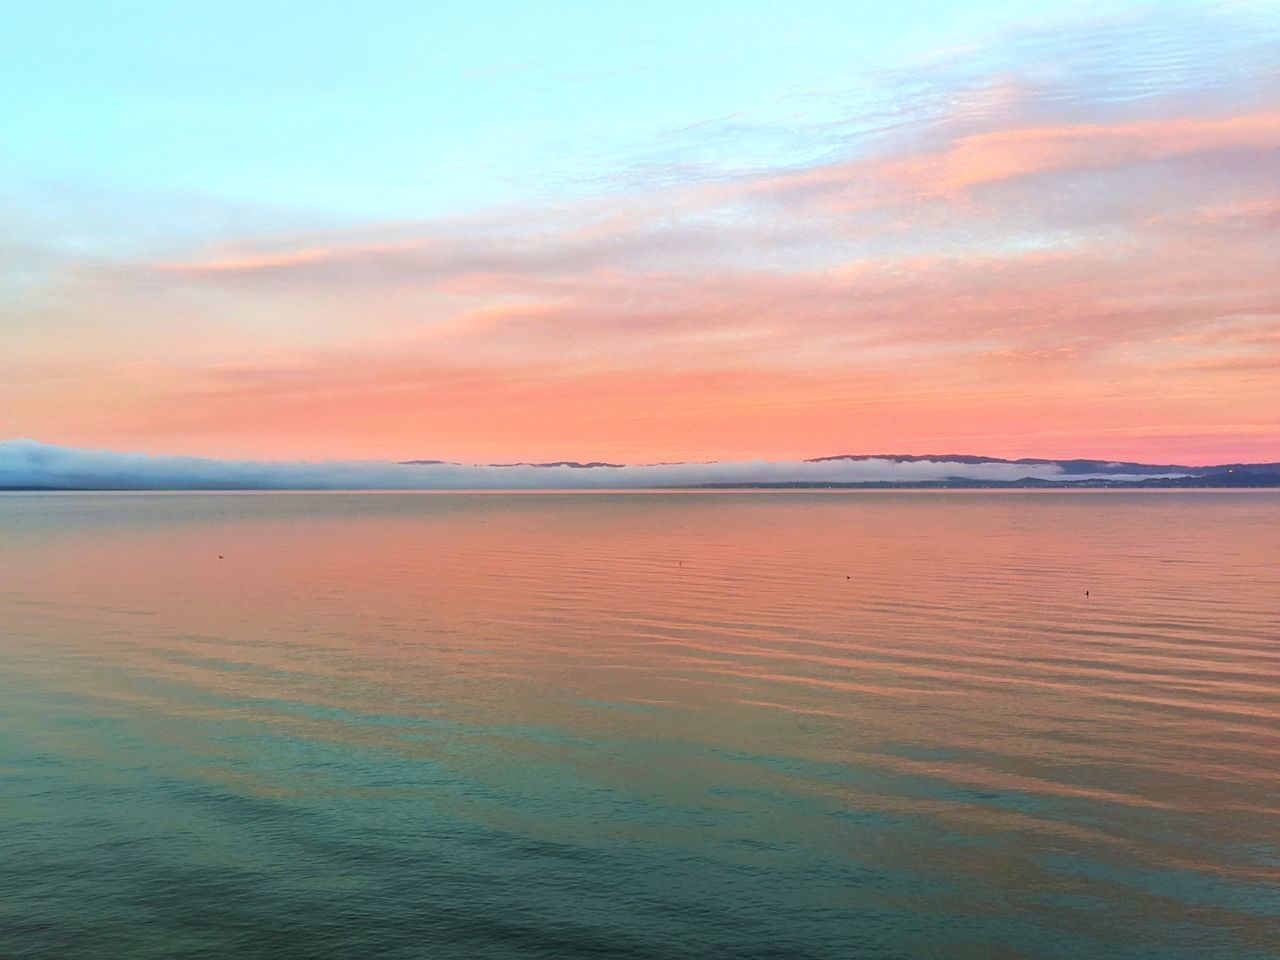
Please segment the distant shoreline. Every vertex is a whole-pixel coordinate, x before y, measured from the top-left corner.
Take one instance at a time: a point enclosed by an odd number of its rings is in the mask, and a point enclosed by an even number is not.
[[[1185,478],[1190,482],[1152,481],[1122,482],[1074,481],[945,483],[941,482],[896,483],[889,482],[843,483],[766,483],[744,484],[729,483],[639,487],[529,487],[411,488],[202,486],[198,487],[56,487],[0,486],[0,494],[69,494],[94,493],[139,494],[229,493],[320,494],[346,493],[377,494],[574,494],[713,493],[787,492],[806,493],[839,492],[1021,492],[1048,493],[1114,491],[1124,492],[1241,491],[1280,490],[1280,478],[1254,478],[1252,482],[1216,483],[1203,478]]]
[[[482,490],[888,490],[1251,489],[1280,488],[1280,461],[1192,466],[1104,460],[1023,458],[1019,460],[956,454],[834,455],[801,460],[744,460],[618,464],[598,460],[472,464],[426,460],[396,461],[259,461],[142,454],[60,447],[29,440],[0,441],[0,490],[28,492],[57,491]]]

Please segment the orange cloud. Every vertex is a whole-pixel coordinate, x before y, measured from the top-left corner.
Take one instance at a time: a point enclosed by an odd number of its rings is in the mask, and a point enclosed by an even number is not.
[[[1229,150],[1280,150],[1280,112],[1266,112],[1222,118],[1186,118],[1113,124],[1082,124],[1004,129],[963,137],[938,153],[887,164],[886,175],[932,193],[951,196],[976,186],[1054,172],[1095,170],[1171,159],[1193,154]]]

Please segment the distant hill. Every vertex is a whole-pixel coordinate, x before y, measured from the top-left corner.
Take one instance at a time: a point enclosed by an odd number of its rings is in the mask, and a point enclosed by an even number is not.
[[[855,481],[794,480],[763,480],[720,481],[680,484],[699,488],[747,489],[752,488],[793,489],[838,488],[999,488],[1076,487],[1251,488],[1280,487],[1280,462],[1236,463],[1206,465],[1160,464],[1110,460],[1029,458],[1012,459],[966,454],[841,454],[808,458],[796,463],[815,464],[855,463],[957,465],[956,475],[925,480],[900,479]],[[721,461],[670,461],[632,465],[602,461],[569,461],[529,462],[489,463],[488,468],[568,468],[575,470],[676,467],[716,467]],[[994,465],[1056,470],[1053,479],[1038,476],[998,479],[964,476],[964,467],[988,467]],[[427,459],[402,461],[405,465],[437,465],[451,462]]]
[[[581,490],[750,488],[817,489],[848,488],[996,489],[1147,488],[1280,488],[1280,462],[1192,465],[1085,459],[1009,459],[962,454],[846,454],[788,461],[753,460],[635,464],[568,460],[541,463],[465,464],[437,460],[389,461],[239,461],[185,456],[172,457],[64,447],[21,439],[0,441],[0,491],[66,490]]]
[[[1012,460],[1002,458],[952,454],[938,455],[913,455],[883,454],[863,455],[844,454],[812,458],[805,462],[888,460],[904,463],[921,462],[952,462],[969,465],[986,464],[999,464],[1049,466],[1059,467],[1064,475],[1095,474],[1126,474],[1133,475],[1182,474],[1190,476],[1230,475],[1234,473],[1265,475],[1280,474],[1280,462],[1258,463],[1237,463],[1196,466],[1176,464],[1150,464],[1134,462],[1079,459],[1060,459],[1024,458]]]

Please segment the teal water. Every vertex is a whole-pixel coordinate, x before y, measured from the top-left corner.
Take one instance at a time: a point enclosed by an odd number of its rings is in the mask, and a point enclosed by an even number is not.
[[[1280,502],[1273,492],[406,494],[0,494],[0,957],[10,958],[976,958],[1264,959],[1280,956]]]

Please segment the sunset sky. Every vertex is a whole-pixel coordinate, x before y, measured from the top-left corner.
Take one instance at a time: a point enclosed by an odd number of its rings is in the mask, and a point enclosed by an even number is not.
[[[781,459],[843,453],[963,453],[1195,463],[1280,459],[1280,3],[730,2],[147,2],[49,2],[8,9],[0,50],[0,439],[208,457],[541,460]]]

